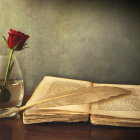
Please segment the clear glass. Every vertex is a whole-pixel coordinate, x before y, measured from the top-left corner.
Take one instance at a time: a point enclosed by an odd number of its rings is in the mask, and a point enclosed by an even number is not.
[[[4,113],[10,110],[21,106],[22,104],[24,93],[24,86],[22,74],[18,63],[16,58],[13,54],[13,58],[12,61],[14,61],[14,66],[10,74],[9,80],[8,81],[8,85],[7,87],[11,94],[10,100],[6,102],[2,102],[2,104],[0,101],[0,114]],[[0,84],[2,84],[3,83],[6,70],[8,62],[9,55],[5,54],[0,54]],[[15,113],[12,114],[7,117],[12,117],[16,115]]]

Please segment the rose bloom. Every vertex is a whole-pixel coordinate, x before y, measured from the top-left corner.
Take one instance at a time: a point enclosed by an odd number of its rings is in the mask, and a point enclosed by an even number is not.
[[[26,44],[26,42],[25,44],[26,40],[30,37],[29,36],[24,34],[24,33],[11,29],[10,30],[7,42],[8,43],[8,47],[11,49],[13,49],[17,44],[16,51],[19,51],[23,49]]]

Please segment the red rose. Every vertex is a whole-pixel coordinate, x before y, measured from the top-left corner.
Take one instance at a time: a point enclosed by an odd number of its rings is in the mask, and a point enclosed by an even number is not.
[[[11,49],[12,49],[17,45],[16,51],[22,50],[23,48],[26,44],[25,45],[26,40],[30,37],[29,36],[24,34],[24,33],[11,29],[10,30],[7,42],[8,43],[8,47]]]

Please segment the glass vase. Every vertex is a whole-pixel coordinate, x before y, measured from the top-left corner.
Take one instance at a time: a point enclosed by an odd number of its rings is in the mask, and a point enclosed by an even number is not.
[[[8,101],[4,102],[0,102],[0,114],[4,113],[13,109],[20,107],[22,104],[24,93],[24,86],[22,74],[17,60],[16,58],[17,57],[13,55],[12,60],[14,62],[14,66],[10,74],[7,84],[7,89],[10,91],[11,95],[10,99]],[[2,85],[4,80],[6,69],[7,68],[9,55],[7,54],[0,54],[0,85]],[[12,117],[16,115],[16,113],[12,113],[14,114],[11,114],[7,117]]]

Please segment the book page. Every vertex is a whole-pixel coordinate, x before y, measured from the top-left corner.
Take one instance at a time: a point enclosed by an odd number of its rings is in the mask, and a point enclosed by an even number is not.
[[[83,104],[79,105],[67,105],[55,107],[51,107],[47,108],[43,107],[38,108],[42,110],[43,113],[46,109],[46,111],[51,111],[49,110],[54,111],[59,110],[64,111],[68,111],[77,113],[75,112],[79,112],[83,113],[81,112],[88,113],[89,113],[90,109],[90,104]]]
[[[110,116],[120,117],[127,118],[131,118],[140,119],[140,85],[128,85],[110,84],[94,84],[95,87],[100,86],[118,87],[120,87],[131,91],[131,94],[127,95],[121,96],[114,98],[102,101],[100,101],[97,103],[92,103],[91,107],[91,111],[90,111],[94,116],[94,114]]]
[[[92,115],[91,114],[90,119],[91,123],[95,125],[107,125],[116,126],[120,126],[135,127],[140,127],[140,120],[134,119],[124,118],[120,118],[122,119],[118,118],[114,117],[115,118],[111,118],[109,117],[108,119],[108,116],[101,117],[97,117],[96,115],[96,117]]]
[[[27,105],[44,99],[44,98],[48,98],[59,95],[63,95],[63,93],[72,91],[77,89],[80,88],[92,87],[92,83],[87,81],[77,80],[62,78],[53,77],[49,76],[46,76],[39,85],[36,89],[29,101],[28,100]],[[80,105],[70,105],[62,106],[54,107],[48,108],[46,109],[57,110],[55,109],[59,110],[74,111],[81,112],[85,112],[89,113],[90,108],[90,104],[82,104]],[[47,108],[44,105],[42,107],[41,105],[38,109],[44,110]],[[27,109],[30,110],[30,113],[37,107],[33,108],[33,106],[31,109]],[[27,114],[27,111],[26,112]]]
[[[87,104],[88,102],[88,106],[86,109],[88,110],[85,110],[85,107],[81,106],[81,111],[83,112],[87,111],[86,112],[90,111],[89,107],[89,103],[98,101],[100,100],[107,99],[114,96],[119,96],[124,94],[128,94],[131,92],[125,89],[114,87],[101,86],[99,87],[92,87],[92,83],[91,82],[75,80],[61,78],[51,77],[45,77],[41,83],[39,85],[33,94],[33,95],[29,101],[28,100],[27,106],[31,104],[35,103],[35,106],[28,109],[26,109],[31,111],[29,112],[36,110],[36,108],[41,108],[57,107],[62,108],[58,106],[72,105],[85,104]],[[71,106],[71,111],[75,111],[80,108],[78,106],[78,108]],[[52,98],[55,98],[55,100],[52,100]],[[63,110],[65,109],[62,106]],[[49,99],[49,101],[46,100]],[[38,102],[39,100],[39,104]],[[43,104],[42,102],[43,100]]]

